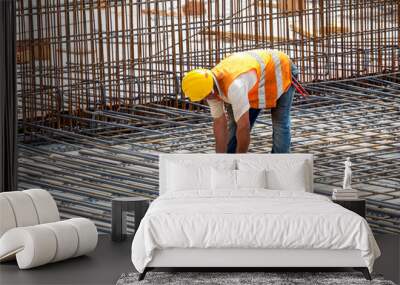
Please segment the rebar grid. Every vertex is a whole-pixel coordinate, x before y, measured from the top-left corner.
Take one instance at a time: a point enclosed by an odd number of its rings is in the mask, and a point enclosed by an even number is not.
[[[72,116],[86,117],[86,111],[117,110],[122,107],[131,108],[137,105],[166,101],[176,107],[182,98],[180,82],[183,72],[196,67],[211,67],[226,55],[232,52],[256,48],[275,48],[287,52],[300,68],[302,81],[329,80],[399,70],[400,41],[398,36],[400,23],[400,2],[393,0],[200,0],[17,0],[17,41],[18,85],[20,104],[20,116],[26,129],[27,124],[40,120],[56,127],[72,124],[72,119],[59,116],[66,113]]]
[[[340,186],[345,156],[350,156],[354,163],[354,184],[368,201],[368,220],[375,231],[400,233],[399,138],[399,71],[400,41],[398,36],[400,21],[400,2],[393,0],[203,0],[26,0],[17,0],[17,31],[18,94],[21,133],[19,179],[19,188],[40,187],[50,190],[57,200],[63,217],[78,215],[92,218],[103,232],[109,231],[111,196],[142,195],[156,198],[158,192],[158,152],[213,152],[214,144],[208,107],[200,104],[189,104],[182,99],[180,80],[184,72],[195,67],[210,67],[231,52],[257,48],[275,48],[287,52],[301,69],[301,80],[308,82],[307,88],[313,94],[306,100],[297,97],[293,110],[293,151],[315,154],[315,184],[317,193],[329,193],[333,186]],[[264,112],[253,131],[251,152],[268,152],[271,145],[271,122],[269,112]]]
[[[52,192],[60,206],[62,216],[80,215],[89,217],[94,220],[102,231],[109,231],[110,209],[110,197],[140,195],[154,197],[158,196],[158,153],[190,152],[203,153],[214,153],[214,139],[212,133],[212,120],[207,106],[195,104],[189,107],[197,110],[188,110],[152,103],[121,108],[118,112],[107,110],[93,112],[85,111],[86,117],[73,116],[60,114],[72,121],[72,125],[63,129],[52,128],[40,123],[30,124],[32,143],[26,144],[20,143],[19,188],[41,187]],[[375,232],[400,233],[400,72],[351,79],[307,84],[311,96],[305,99],[296,94],[292,114],[292,153],[314,153],[315,192],[329,195],[334,187],[341,187],[345,157],[351,157],[353,164],[353,185],[367,201],[367,219]],[[270,115],[266,109],[260,116],[253,130],[250,148],[250,152],[266,152],[270,151],[272,129]]]

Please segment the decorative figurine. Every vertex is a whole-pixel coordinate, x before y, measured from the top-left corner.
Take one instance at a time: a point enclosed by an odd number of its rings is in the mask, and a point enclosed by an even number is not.
[[[344,161],[345,167],[344,175],[343,186],[343,190],[347,190],[352,189],[351,186],[352,172],[351,168],[352,164],[349,157],[348,156],[345,162]]]

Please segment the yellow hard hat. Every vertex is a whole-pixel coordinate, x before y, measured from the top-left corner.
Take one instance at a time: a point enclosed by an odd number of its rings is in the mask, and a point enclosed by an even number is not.
[[[189,97],[190,100],[195,102],[203,99],[210,94],[213,88],[213,79],[212,72],[207,69],[194,69],[186,74],[183,78],[182,83],[182,89],[186,97]]]

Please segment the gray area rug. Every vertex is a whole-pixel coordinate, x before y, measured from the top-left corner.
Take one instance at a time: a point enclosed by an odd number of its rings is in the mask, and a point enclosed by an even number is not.
[[[194,284],[231,285],[261,284],[274,285],[294,285],[301,284],[334,285],[356,285],[360,284],[377,285],[396,285],[391,281],[385,280],[380,276],[373,275],[373,281],[366,280],[361,273],[357,272],[148,272],[144,280],[138,281],[138,273],[134,273],[122,274],[116,285],[139,285],[154,284],[161,285],[165,284],[178,285]]]

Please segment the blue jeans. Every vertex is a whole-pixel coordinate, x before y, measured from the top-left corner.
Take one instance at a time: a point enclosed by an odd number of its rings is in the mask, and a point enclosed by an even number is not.
[[[291,127],[290,112],[295,88],[291,85],[289,89],[279,97],[275,108],[271,108],[272,127],[273,131],[272,138],[273,143],[271,153],[290,153],[291,135]],[[227,105],[227,110],[229,119],[228,124],[228,129],[229,135],[228,140],[227,153],[236,153],[237,142],[236,135],[236,122],[235,122],[231,105]],[[256,109],[250,108],[249,111],[250,131],[252,129],[256,120],[262,109]],[[296,66],[291,62],[291,71],[293,76],[297,77],[299,73]]]

